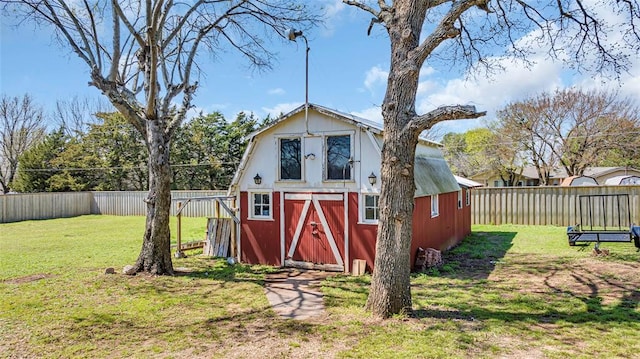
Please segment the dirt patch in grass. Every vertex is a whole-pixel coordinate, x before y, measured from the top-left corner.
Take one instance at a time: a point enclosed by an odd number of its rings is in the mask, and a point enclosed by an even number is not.
[[[580,258],[566,263],[559,262],[545,256],[520,255],[509,257],[509,265],[503,266],[489,275],[488,279],[495,282],[508,281],[517,287],[519,293],[536,293],[540,294],[553,293],[585,298],[598,298],[602,305],[610,305],[618,301],[625,301],[638,303],[640,299],[640,275],[640,263],[608,261],[597,257]]]
[[[48,274],[32,274],[34,275],[30,275],[6,280],[2,282],[4,283],[9,284],[22,284],[36,281],[52,277],[52,275]]]

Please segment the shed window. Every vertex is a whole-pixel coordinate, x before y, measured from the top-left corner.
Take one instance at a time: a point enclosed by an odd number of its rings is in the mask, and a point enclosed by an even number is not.
[[[300,138],[282,138],[280,141],[280,180],[301,180],[302,169],[301,168],[301,142]]]
[[[254,192],[251,196],[252,203],[251,204],[252,211],[249,216],[252,218],[262,219],[271,218],[271,193],[262,193]]]
[[[466,206],[470,206],[470,191],[468,188],[465,192],[466,202]]]
[[[377,222],[379,218],[379,195],[364,195],[364,220],[368,222],[376,221]]]
[[[436,194],[431,196],[431,217],[437,217],[439,214],[439,196]]]
[[[464,208],[463,207],[463,197],[462,190],[459,190],[458,193],[458,209]]]
[[[326,156],[327,180],[351,180],[351,135],[342,135],[340,136],[330,136],[326,138]]]

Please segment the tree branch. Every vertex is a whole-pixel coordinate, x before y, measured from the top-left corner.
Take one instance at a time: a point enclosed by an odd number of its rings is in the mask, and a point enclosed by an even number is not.
[[[453,106],[442,106],[423,115],[414,117],[407,125],[405,129],[412,132],[417,131],[418,133],[431,128],[438,123],[449,120],[474,119],[481,117],[486,115],[486,111],[477,112],[475,106],[469,105],[464,106],[462,105],[455,105]]]
[[[112,45],[112,59],[111,66],[109,72],[108,79],[111,81],[117,81],[118,77],[118,71],[120,63],[121,56],[120,43],[120,25],[119,21],[118,16],[114,10],[112,13],[113,34],[112,39],[113,44]],[[112,0],[112,7],[117,2],[117,0]]]
[[[130,33],[136,40],[141,48],[145,46],[145,42],[143,37],[140,34],[133,26],[129,21],[125,15],[117,0],[112,2],[114,11],[125,25]]]
[[[350,0],[343,0],[343,2],[347,5],[355,6],[361,9],[370,13],[376,17],[379,17],[379,11],[377,11],[373,8],[365,4],[358,1]],[[386,5],[383,0],[378,0],[379,5],[382,4]]]
[[[486,0],[472,0],[468,1],[463,1],[453,2],[452,6],[448,12],[444,15],[434,31],[430,33],[414,51],[414,55],[420,65],[424,62],[429,55],[443,42],[456,37],[460,35],[460,29],[457,29],[454,25],[456,21],[460,18],[462,14],[472,7],[475,6],[486,4]]]

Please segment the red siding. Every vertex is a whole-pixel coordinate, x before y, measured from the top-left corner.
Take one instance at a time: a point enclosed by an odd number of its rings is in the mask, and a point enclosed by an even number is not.
[[[464,202],[464,191],[463,194],[463,208],[458,208],[458,192],[452,192],[439,195],[439,216],[431,218],[431,196],[416,198],[415,203],[413,219],[413,239],[411,247],[411,262],[413,266],[415,259],[415,255],[418,247],[427,248],[434,248],[440,250],[446,250],[456,245],[470,233],[470,208]]]
[[[240,196],[241,234],[241,261],[246,263],[257,264],[265,264],[277,266],[281,266],[280,255],[280,197],[278,192],[274,192],[272,196],[272,202],[273,220],[252,220],[248,219],[249,204],[247,192],[242,192]]]
[[[465,190],[463,190],[463,207],[458,209],[458,192],[439,194],[439,216],[431,219],[431,197],[416,198],[413,219],[413,241],[411,247],[411,266],[415,260],[415,254],[418,247],[446,250],[454,246],[471,233],[471,212],[465,201]],[[364,259],[367,263],[367,271],[371,272],[374,265],[377,225],[359,223],[359,193],[348,193],[349,243],[350,258],[345,258],[343,237],[338,229],[333,229],[334,224],[342,224],[343,202],[321,202],[324,211],[337,243],[338,249],[350,268],[354,259]],[[248,201],[247,193],[241,193],[242,249],[242,258],[243,262],[280,265],[280,220],[279,193],[273,193],[274,221],[257,221],[247,220]],[[290,231],[285,238],[292,238],[304,201],[287,201],[287,205],[299,206],[299,210],[293,210],[293,215],[286,215],[285,230]],[[307,222],[315,212],[312,204]],[[306,258],[293,258],[299,260]],[[308,222],[304,227],[309,227]],[[290,242],[285,247],[289,248]],[[322,231],[321,225],[318,230]]]
[[[350,269],[354,259],[361,259],[366,260],[367,264],[366,270],[371,272],[374,264],[376,239],[378,226],[373,224],[366,224],[358,223],[359,215],[359,197],[358,193],[348,193],[348,203],[349,211],[348,215],[349,219],[349,248],[350,256],[349,263]]]

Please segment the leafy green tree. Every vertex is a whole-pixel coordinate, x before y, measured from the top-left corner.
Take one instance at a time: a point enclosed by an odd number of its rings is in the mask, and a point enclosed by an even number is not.
[[[602,151],[595,166],[612,167],[630,167],[640,169],[640,121],[624,120],[619,122],[617,128],[615,136],[616,140],[610,141],[610,146],[606,150]]]
[[[67,140],[63,151],[56,154],[50,161],[50,165],[56,170],[48,181],[50,191],[58,192],[67,191],[84,191],[93,190],[100,185],[103,181],[104,170],[103,163],[97,153],[89,152],[81,139],[73,137]]]
[[[52,192],[51,179],[55,174],[56,170],[53,163],[58,154],[65,151],[69,138],[66,134],[64,128],[60,128],[45,136],[43,140],[26,151],[20,156],[19,161],[20,165],[17,171],[16,176],[12,184],[12,188],[19,192]]]
[[[173,159],[172,170],[172,189],[217,189],[220,184],[222,162],[219,157],[220,155],[218,139],[226,137],[226,121],[222,113],[217,112],[207,115],[201,115],[184,124],[176,131],[175,138],[172,144],[171,153]]]
[[[473,175],[476,171],[470,160],[470,155],[468,152],[464,133],[455,133],[451,132],[444,135],[442,140],[444,156],[451,168],[453,172],[461,176],[466,177]]]
[[[112,113],[98,113],[96,117],[103,121],[89,125],[88,133],[82,135],[82,142],[88,154],[95,154],[100,160],[102,179],[93,189],[98,190],[145,190],[147,186],[148,171],[147,164],[148,153],[142,136],[119,112]]]
[[[172,158],[174,158],[174,165],[172,165],[173,179],[172,185],[174,189],[227,189],[246,147],[246,136],[256,130],[260,122],[252,115],[247,115],[241,111],[233,122],[228,123],[220,112],[207,115],[202,115],[189,121],[177,131],[175,140],[172,145]]]

